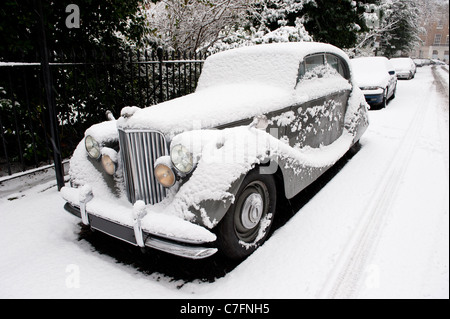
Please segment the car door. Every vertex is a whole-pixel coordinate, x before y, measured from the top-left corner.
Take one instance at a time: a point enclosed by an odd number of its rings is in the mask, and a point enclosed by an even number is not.
[[[394,66],[392,64],[390,61],[386,61],[386,67],[387,71],[389,74],[389,85],[387,94],[387,98],[390,98],[393,94],[395,90],[397,83],[397,77]]]
[[[312,148],[316,148],[328,145],[334,142],[342,133],[344,125],[344,119],[351,87],[348,81],[349,77],[349,69],[345,62],[336,55],[320,53],[306,57],[300,66],[296,94],[310,98],[306,101],[295,105],[291,108],[292,115],[296,120],[292,121],[291,128],[286,130],[292,147],[301,148],[308,146]]]
[[[288,124],[285,131],[290,146],[302,153],[312,148],[320,152],[322,146],[330,145],[342,135],[349,96],[352,87],[349,81],[350,73],[348,65],[340,58],[332,54],[320,53],[305,57],[300,64],[295,92],[297,102],[291,107],[289,112],[282,113],[281,122]],[[287,160],[286,163],[282,162],[280,166],[283,172],[285,193],[287,198],[291,198],[310,184],[327,170],[330,166],[312,166],[301,161]]]

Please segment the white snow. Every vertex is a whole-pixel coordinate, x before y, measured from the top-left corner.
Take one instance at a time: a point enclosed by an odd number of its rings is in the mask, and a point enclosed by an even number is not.
[[[0,193],[0,244],[2,251],[0,258],[0,297],[5,298],[332,298],[449,298],[449,210],[448,101],[436,92],[430,67],[418,68],[415,80],[398,82],[397,96],[385,109],[370,112],[370,127],[361,139],[361,150],[294,216],[252,255],[229,273],[212,283],[193,281],[178,288],[183,282],[160,273],[146,274],[133,266],[119,263],[112,257],[97,252],[93,246],[84,240],[78,240],[80,220],[63,210],[64,203],[53,182],[22,191],[18,199],[10,200]],[[180,267],[189,267],[180,261]]]
[[[374,87],[378,86],[383,88],[386,87],[389,82],[390,75],[387,72],[391,70],[394,70],[394,68],[387,58],[383,57],[362,57],[360,58],[356,58],[351,60],[351,64],[353,76],[355,81],[359,87]]]
[[[226,51],[215,54],[209,57],[206,61],[200,77],[197,90],[200,91],[210,87],[226,84],[244,83],[253,82],[264,84],[268,84],[286,89],[290,89],[295,88],[299,66],[304,57],[310,54],[320,52],[328,52],[337,54],[345,59],[347,56],[343,51],[329,44],[310,42],[296,42],[294,43],[276,43],[245,47]]]
[[[412,71],[415,69],[415,65],[414,61],[410,58],[391,58],[390,61],[394,67],[396,72],[407,72]]]
[[[145,215],[141,221],[142,229],[153,234],[198,242],[211,242],[215,240],[216,236],[204,228],[179,218],[180,213],[175,211],[164,203],[153,206],[148,204],[144,210]],[[120,199],[110,200],[95,195],[99,194],[88,184],[89,190],[93,190],[94,198],[86,204],[86,209],[93,214],[108,220],[112,220],[120,224],[132,228],[134,224],[135,212],[137,208],[132,206],[123,195]],[[79,205],[83,195],[83,189],[86,185],[81,188],[82,190],[66,187],[61,189],[62,197],[74,205]]]
[[[449,80],[449,67],[448,65],[446,66],[437,66],[436,69],[438,75],[443,84],[447,86],[447,90],[448,92]]]
[[[108,121],[96,124],[87,129],[85,133],[85,136],[92,136],[96,141],[101,142],[106,142],[104,143],[111,142],[117,140],[118,140],[117,121],[115,120],[111,120],[113,121]]]
[[[228,122],[250,118],[255,115],[262,114],[282,105],[289,106],[292,100],[292,92],[267,85],[249,83],[245,85],[232,84],[213,87],[150,107],[137,110],[133,117],[118,119],[118,126],[123,128],[142,129],[150,127],[163,133],[170,139],[180,132],[197,128],[211,128]]]

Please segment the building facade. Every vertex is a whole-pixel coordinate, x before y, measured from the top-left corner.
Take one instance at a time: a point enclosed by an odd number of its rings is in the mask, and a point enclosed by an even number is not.
[[[449,5],[446,3],[439,7],[433,18],[429,22],[424,24],[424,32],[422,32],[420,36],[423,43],[417,47],[411,52],[411,56],[414,58],[435,59],[449,63]]]

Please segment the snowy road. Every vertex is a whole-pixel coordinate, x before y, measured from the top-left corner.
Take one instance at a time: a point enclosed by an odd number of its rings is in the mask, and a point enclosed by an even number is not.
[[[51,184],[40,185],[15,196],[0,197],[0,298],[449,298],[449,149],[448,72],[436,70],[435,74],[444,84],[436,85],[431,66],[419,68],[415,80],[398,82],[397,97],[384,109],[370,112],[370,127],[361,140],[361,149],[349,159],[344,161],[313,188],[314,196],[307,192],[296,197],[292,204],[301,210],[275,231],[267,243],[239,265],[222,264],[220,258],[209,261],[189,261],[159,253],[144,256],[120,242],[114,250],[105,246],[116,241],[99,239],[80,230],[77,219],[63,211],[64,202]]]

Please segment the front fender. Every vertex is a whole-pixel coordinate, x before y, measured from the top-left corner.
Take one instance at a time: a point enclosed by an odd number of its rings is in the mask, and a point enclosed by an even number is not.
[[[192,153],[196,163],[196,169],[181,184],[172,203],[177,211],[183,211],[192,217],[194,222],[210,229],[214,228],[220,221],[234,202],[236,194],[240,187],[247,173],[256,166],[264,162],[270,155],[271,136],[267,132],[243,126],[219,130],[201,130],[185,132],[175,137],[172,141],[172,145],[181,144],[187,148]]]
[[[234,181],[226,191],[230,196],[221,200],[207,199],[203,200],[199,203],[194,204],[189,208],[190,212],[195,215],[195,222],[210,229],[214,228],[222,219],[225,215],[231,206],[234,202],[235,197],[246,175],[247,174],[242,174],[239,178]]]

